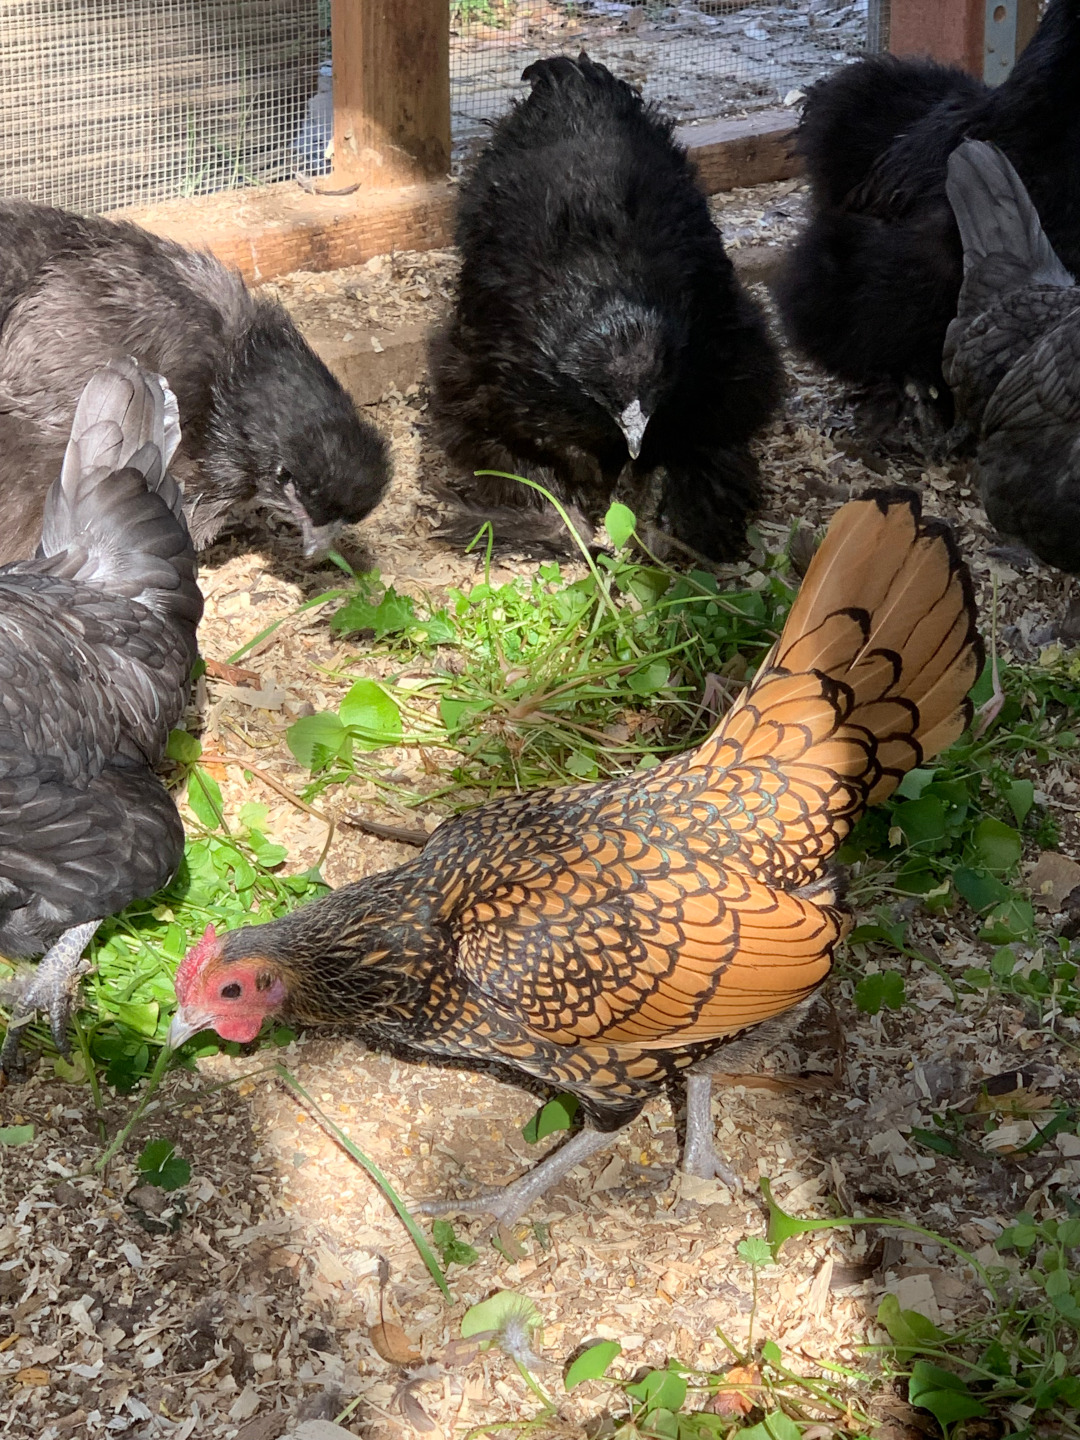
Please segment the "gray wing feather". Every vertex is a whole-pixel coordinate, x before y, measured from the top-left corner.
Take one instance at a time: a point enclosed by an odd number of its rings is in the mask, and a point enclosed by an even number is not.
[[[955,149],[949,157],[946,190],[959,227],[964,249],[964,279],[960,299],[960,313],[978,314],[1004,291],[1029,285],[1071,287],[1075,280],[1057,256],[1043,230],[1039,216],[1020,177],[1005,155],[990,143],[968,140]]]
[[[986,142],[965,141],[949,157],[947,192],[956,216],[964,248],[964,276],[956,316],[948,328],[943,354],[943,372],[954,393],[958,414],[976,434],[984,423],[984,411],[1000,381],[1020,357],[1057,323],[1080,306],[1080,291],[1050,245],[1036,210],[1018,174],[1002,152]]]
[[[182,829],[174,807],[152,772],[186,703],[201,608],[192,544],[180,509],[180,492],[165,465],[177,442],[177,410],[161,380],[122,359],[95,373],[80,400],[61,474],[48,494],[39,556],[0,568],[0,945],[32,953],[69,925],[116,910],[138,895],[150,894],[172,873],[182,849]]]

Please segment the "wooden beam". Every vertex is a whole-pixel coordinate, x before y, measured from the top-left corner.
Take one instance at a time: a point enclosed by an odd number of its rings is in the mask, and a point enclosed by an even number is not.
[[[347,196],[308,194],[292,182],[167,202],[146,209],[119,211],[116,215],[188,246],[208,248],[224,262],[238,269],[250,283],[262,283],[296,270],[329,270],[363,263],[373,256],[396,250],[428,250],[451,245],[455,188],[444,180],[396,189],[365,187]],[[764,111],[745,119],[678,126],[676,137],[687,146],[707,194],[791,177],[800,172],[791,144],[795,116],[789,110]]]
[[[703,187],[710,194],[738,187],[754,185],[792,177],[799,172],[799,162],[793,151],[795,116],[791,109],[761,110],[746,118],[717,120],[679,126],[676,135],[689,149]]]
[[[1040,16],[1041,0],[1018,0],[1017,39],[1017,54],[1019,55],[1030,41],[1037,27]]]
[[[446,176],[450,167],[449,8],[445,0],[332,0],[332,28],[334,135],[333,170],[336,188],[354,183],[374,188],[392,188]]]
[[[892,53],[903,56],[927,56],[942,63],[957,65],[982,79],[983,73],[985,0],[891,0],[889,43]]]
[[[190,247],[208,249],[225,264],[237,269],[249,283],[260,284],[297,270],[326,271],[361,264],[374,256],[402,249],[424,251],[451,245],[454,191],[446,181],[388,191],[363,189],[346,197],[309,195],[290,181],[275,185],[165,202],[146,209],[116,211],[113,218],[123,219]]]

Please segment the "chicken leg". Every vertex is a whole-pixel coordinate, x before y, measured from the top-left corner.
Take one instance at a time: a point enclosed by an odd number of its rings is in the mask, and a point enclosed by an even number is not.
[[[458,1213],[476,1215],[491,1214],[502,1224],[512,1224],[572,1169],[610,1146],[623,1130],[603,1132],[586,1127],[516,1180],[466,1200],[431,1200],[416,1206],[418,1212],[431,1215]],[[712,1076],[708,1073],[692,1073],[687,1078],[687,1109],[686,1136],[681,1168],[690,1175],[718,1179],[737,1195],[744,1189],[740,1179],[715,1148],[711,1110]]]
[[[697,1177],[718,1179],[736,1195],[742,1193],[743,1185],[739,1176],[718,1152],[715,1145],[711,1106],[712,1075],[708,1073],[690,1073],[686,1083],[686,1133],[682,1161],[682,1171]]]
[[[464,1200],[436,1199],[423,1202],[415,1207],[417,1212],[428,1215],[455,1213],[470,1215],[491,1215],[502,1225],[514,1224],[540,1198],[571,1170],[614,1143],[621,1130],[603,1132],[586,1126],[515,1181]]]
[[[53,1038],[62,1055],[70,1054],[67,1035],[78,979],[90,968],[83,952],[102,922],[98,919],[71,928],[64,932],[42,958],[14,1007],[8,1023],[7,1033],[0,1052],[0,1074],[12,1075],[18,1067],[16,1057],[23,1030],[39,1010],[47,1011]]]

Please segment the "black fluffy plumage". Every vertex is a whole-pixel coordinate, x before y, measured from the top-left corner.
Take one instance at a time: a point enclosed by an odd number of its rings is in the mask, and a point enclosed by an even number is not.
[[[195,252],[127,224],[17,201],[0,204],[0,561],[23,557],[36,546],[46,492],[58,471],[80,393],[93,371],[110,359],[130,356],[166,378],[179,403],[184,442],[175,466],[193,539],[199,549],[215,537],[239,502],[252,498],[300,526],[309,555],[327,547],[340,523],[361,520],[380,499],[389,475],[386,446],[302,337],[282,306],[249,293],[240,276],[204,252]]]
[[[747,518],[759,502],[759,479],[748,441],[769,419],[780,393],[780,368],[761,315],[737,280],[684,151],[673,139],[673,125],[629,87],[584,55],[540,60],[523,72],[533,91],[495,125],[491,139],[461,190],[456,231],[463,262],[454,313],[431,347],[433,409],[439,437],[453,459],[468,471],[487,468],[529,477],[595,516],[602,514],[627,463],[639,483],[663,468],[663,519],[683,542],[716,558],[733,558],[744,545]],[[494,506],[535,502],[535,495],[515,483],[481,478],[467,482],[469,497]]]
[[[1003,85],[993,90],[961,71],[927,62],[880,55],[842,68],[810,90],[797,136],[811,182],[811,219],[790,254],[777,290],[787,332],[800,349],[838,376],[858,384],[903,383],[942,387],[941,353],[948,324],[954,315],[962,276],[962,248],[945,187],[948,156],[966,137],[994,142],[1009,156],[1027,185],[1057,252],[1069,267],[1080,261],[1080,0],[1052,0],[1035,35]]]
[[[1052,248],[1018,173],[999,150],[983,142],[966,142],[949,157],[948,192],[964,245],[964,277],[957,316],[949,326],[944,355],[945,374],[956,395],[958,413],[977,437],[976,476],[988,517],[1001,532],[1024,543],[1041,559],[1068,571],[1080,572],[1080,289]]]
[[[115,363],[92,376],[79,402],[62,468],[46,499],[40,545],[36,557],[0,567],[0,954],[13,958],[41,954],[77,927],[87,927],[80,944],[59,947],[59,960],[46,958],[16,1010],[0,1062],[9,1065],[21,1023],[38,1007],[48,1008],[62,1040],[70,989],[84,945],[100,919],[166,884],[182,857],[184,832],[175,805],[153,771],[184,708],[202,608],[191,539],[184,521],[181,492],[166,467],[179,438],[175,399],[131,360]]]

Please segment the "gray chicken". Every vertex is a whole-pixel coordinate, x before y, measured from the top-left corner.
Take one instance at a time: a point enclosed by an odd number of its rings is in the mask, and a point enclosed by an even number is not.
[[[1024,544],[1040,559],[1067,571],[1080,572],[1080,289],[1053,250],[1022,181],[1004,153],[986,142],[966,141],[949,158],[947,191],[964,244],[964,276],[957,315],[948,328],[942,369],[956,399],[958,418],[970,428],[976,440],[976,475],[987,516],[1001,533]]]
[[[47,498],[37,556],[0,567],[0,954],[14,958],[46,953],[14,1005],[0,1057],[0,1072],[12,1072],[22,1029],[38,1009],[46,1009],[61,1050],[85,947],[103,918],[164,885],[176,870],[183,852],[184,832],[174,804],[153,770],[185,705],[202,608],[193,547],[183,516],[181,492],[166,467],[180,440],[176,400],[160,380],[129,359],[114,362],[91,377],[78,403],[63,467]]]
[[[164,378],[177,398],[183,437],[173,470],[184,491],[185,510],[196,549],[212,541],[242,502],[251,499],[299,527],[307,555],[325,553],[342,524],[362,520],[378,502],[390,476],[387,446],[301,335],[282,305],[249,292],[240,276],[206,252],[197,252],[124,223],[9,199],[0,206],[0,562],[22,558],[37,545],[45,496],[59,468],[79,397],[92,372],[110,359],[131,356]]]

